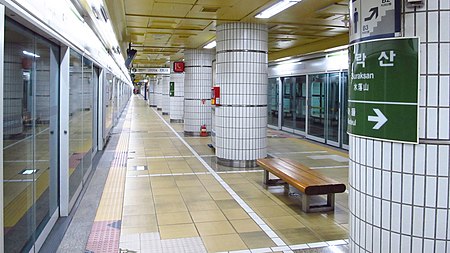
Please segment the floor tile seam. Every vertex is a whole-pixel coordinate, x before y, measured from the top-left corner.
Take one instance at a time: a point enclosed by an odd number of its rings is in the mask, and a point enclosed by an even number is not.
[[[317,249],[327,247],[339,246],[348,245],[348,242],[344,239],[341,240],[324,241],[300,244],[293,244],[281,246],[266,247],[243,250],[227,251],[227,253],[252,252],[268,253],[275,252],[283,251],[298,250],[304,250]]]
[[[138,178],[151,177],[149,178],[156,177],[161,177],[180,176],[192,176],[197,175],[195,176],[202,175],[212,175],[212,173],[210,172],[194,172],[190,173],[169,173],[153,174],[133,175],[128,175],[125,177],[130,178]],[[253,170],[249,171],[231,171],[217,172],[217,174],[233,174],[252,173],[261,173],[265,170]]]
[[[248,204],[227,184],[209,165],[178,133],[174,130],[172,126],[164,120],[164,118],[154,111],[160,118],[167,127],[169,127],[185,146],[188,148],[213,176],[225,189],[232,197],[256,223],[271,239],[277,246],[281,246],[288,245],[259,217],[259,215],[254,212],[252,208],[250,208]]]

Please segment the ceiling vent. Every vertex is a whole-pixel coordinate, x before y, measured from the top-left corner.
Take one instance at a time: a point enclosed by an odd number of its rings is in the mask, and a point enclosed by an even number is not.
[[[218,11],[219,9],[219,7],[203,7],[200,12],[210,13],[214,13]]]

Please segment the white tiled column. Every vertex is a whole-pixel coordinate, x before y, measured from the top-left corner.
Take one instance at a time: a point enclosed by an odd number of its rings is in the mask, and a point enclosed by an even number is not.
[[[151,77],[150,79],[149,77],[148,89],[149,87],[148,102],[150,107],[156,107],[156,98],[155,94],[156,84],[157,80],[156,77]]]
[[[266,25],[262,24],[236,23],[227,23],[217,27],[217,84],[220,88],[220,105],[215,109],[216,153],[219,163],[230,166],[241,167],[255,166],[255,159],[267,157],[267,107],[268,61],[267,57],[268,47],[268,30]]]
[[[211,126],[211,98],[212,76],[212,63],[214,51],[210,50],[187,50],[184,52],[185,58],[185,76],[184,123],[184,133],[190,135],[198,135],[200,132],[200,128],[202,125],[206,125],[207,132],[210,132]]]
[[[350,137],[350,188],[350,240],[351,252],[402,252],[450,253],[450,177],[449,173],[450,141],[450,65],[450,0],[426,0],[423,8],[412,9],[404,6],[402,12],[402,33],[404,37],[415,36],[420,37],[420,85],[419,128],[420,144],[413,145]]]
[[[173,123],[183,123],[184,111],[184,82],[185,74],[183,73],[178,73],[172,72],[170,78],[170,82],[173,82],[175,86],[174,89],[174,96],[170,97],[170,122]],[[171,63],[173,69],[173,62],[172,64]]]
[[[169,115],[170,109],[169,89],[170,77],[170,75],[163,75],[161,80],[162,84],[162,93],[161,97],[162,103],[162,114],[165,115]]]
[[[155,94],[156,106],[158,111],[162,110],[162,78],[161,76],[157,76],[157,79],[155,85]]]

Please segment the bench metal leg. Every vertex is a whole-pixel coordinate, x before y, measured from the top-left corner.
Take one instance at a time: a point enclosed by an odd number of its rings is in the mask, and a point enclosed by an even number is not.
[[[310,211],[310,196],[306,195],[307,194],[302,194],[302,211],[306,213],[309,213]]]
[[[266,188],[269,186],[278,186],[286,184],[283,180],[279,179],[270,179],[270,173],[266,170],[264,170],[263,175],[263,182]]]
[[[335,200],[335,194],[333,193],[329,193],[331,194],[327,194],[327,206],[328,206],[332,209],[330,210],[334,210]]]
[[[268,185],[269,181],[269,172],[266,170],[264,170],[263,175],[263,181],[265,185]]]
[[[305,194],[301,194],[302,210],[302,211],[307,213],[312,212],[323,212],[332,211],[334,210],[335,202],[335,194],[333,193],[329,193],[331,194],[327,194],[327,203],[323,205],[315,205],[311,206],[310,204],[310,200],[311,196]]]

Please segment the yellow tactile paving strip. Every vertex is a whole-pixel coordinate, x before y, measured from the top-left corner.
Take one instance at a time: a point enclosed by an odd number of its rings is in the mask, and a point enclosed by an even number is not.
[[[110,169],[103,191],[91,231],[88,242],[86,246],[86,250],[92,252],[118,252],[121,225],[122,221],[122,208],[124,203],[125,183],[127,157],[129,140],[129,132],[131,117],[126,117],[121,135],[119,139],[117,147],[115,151],[115,156]]]

